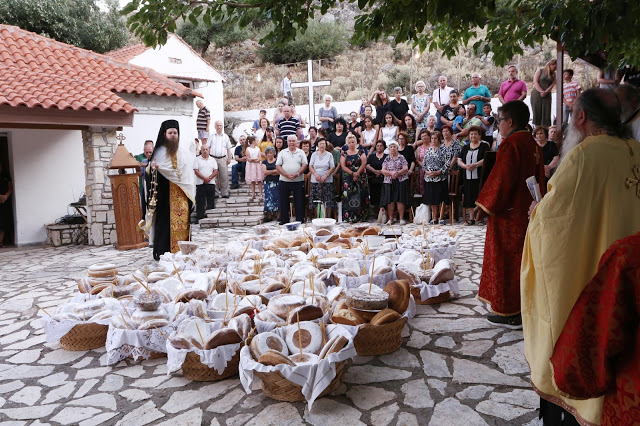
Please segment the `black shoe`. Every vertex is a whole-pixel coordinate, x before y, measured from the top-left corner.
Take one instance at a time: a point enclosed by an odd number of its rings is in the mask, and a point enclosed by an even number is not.
[[[518,314],[510,316],[490,315],[487,318],[489,322],[493,325],[501,326],[512,329],[522,329],[522,319],[521,314]]]
[[[220,197],[222,198],[230,198],[230,196],[228,195],[224,196]]]
[[[232,184],[230,188],[231,189],[239,189],[240,185],[239,187],[239,184]]]

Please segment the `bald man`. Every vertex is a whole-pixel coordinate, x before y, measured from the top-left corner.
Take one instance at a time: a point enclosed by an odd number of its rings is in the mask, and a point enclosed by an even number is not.
[[[210,150],[210,154],[216,161],[219,172],[217,176],[218,182],[218,189],[222,198],[229,198],[229,188],[228,165],[230,164],[232,155],[231,150],[231,144],[228,135],[223,132],[223,122],[219,120],[214,123],[215,128],[215,132],[210,135],[211,139],[209,144]]]

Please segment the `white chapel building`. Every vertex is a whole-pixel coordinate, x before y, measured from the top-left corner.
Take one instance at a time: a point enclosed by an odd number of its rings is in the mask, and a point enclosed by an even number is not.
[[[174,34],[170,34],[165,45],[153,48],[140,44],[129,46],[107,53],[112,58],[129,64],[151,69],[169,78],[182,84],[198,94],[202,95],[205,106],[211,111],[211,131],[216,120],[224,120],[223,87],[224,80],[221,74],[206,61],[181,38]],[[122,131],[126,138],[124,143],[129,151],[135,155],[142,152],[144,140],[150,139],[155,141],[160,124],[167,119],[176,119],[180,122],[181,145],[192,142],[197,136],[195,124],[198,111],[194,97],[192,112],[187,112],[182,108],[172,108],[160,107],[154,103],[142,104],[139,99],[130,99],[137,109],[133,126],[125,126]]]

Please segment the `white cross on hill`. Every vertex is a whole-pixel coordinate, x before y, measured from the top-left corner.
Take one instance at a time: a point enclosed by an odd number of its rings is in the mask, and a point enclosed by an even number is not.
[[[309,126],[316,126],[315,119],[314,96],[314,87],[327,86],[331,84],[330,80],[317,81],[313,82],[313,67],[312,60],[307,60],[308,74],[308,78],[307,82],[296,82],[291,84],[291,88],[299,88],[308,87],[309,118],[308,120]]]

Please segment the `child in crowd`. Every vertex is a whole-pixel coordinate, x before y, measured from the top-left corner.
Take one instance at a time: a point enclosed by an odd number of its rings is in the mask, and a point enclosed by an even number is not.
[[[463,130],[463,126],[464,120],[466,113],[466,111],[463,105],[459,105],[454,108],[454,113],[456,117],[453,124],[454,135],[458,133]]]

